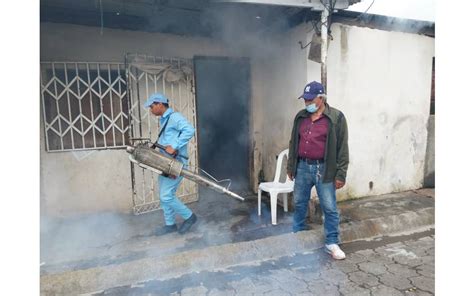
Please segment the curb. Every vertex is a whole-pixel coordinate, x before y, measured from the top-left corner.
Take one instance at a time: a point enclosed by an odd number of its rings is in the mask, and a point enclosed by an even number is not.
[[[163,280],[178,277],[182,275],[212,269],[223,269],[232,266],[264,260],[272,259],[296,253],[301,253],[323,247],[324,243],[324,235],[322,227],[317,227],[319,229],[295,233],[289,233],[256,240],[209,247],[203,249],[187,251],[159,258],[150,257],[123,263],[85,269],[41,276],[41,295],[66,295],[82,293],[91,293],[114,287],[157,279]],[[420,228],[429,226],[434,227],[434,207],[428,207],[415,212],[407,212],[395,215],[364,220],[355,222],[341,223],[340,228],[341,241],[345,243],[407,231],[415,231]]]

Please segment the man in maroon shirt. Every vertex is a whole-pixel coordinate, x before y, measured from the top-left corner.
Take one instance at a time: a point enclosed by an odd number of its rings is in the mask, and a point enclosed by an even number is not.
[[[326,251],[331,254],[334,259],[344,259],[345,255],[339,246],[339,212],[337,208],[335,190],[344,187],[347,169],[349,161],[347,123],[343,113],[327,104],[324,88],[320,83],[314,81],[306,85],[302,97],[306,108],[296,115],[289,147],[289,153],[287,171],[289,178],[295,180],[294,193],[295,212],[293,219],[293,232],[311,229],[305,224],[307,208],[312,188],[315,185],[321,208],[324,215],[324,228],[326,237],[325,241]]]

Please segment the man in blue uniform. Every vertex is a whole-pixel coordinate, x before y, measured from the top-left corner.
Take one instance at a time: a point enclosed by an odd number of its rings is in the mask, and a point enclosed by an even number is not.
[[[185,119],[183,115],[175,111],[169,107],[169,101],[162,93],[156,93],[151,95],[144,105],[145,108],[149,108],[151,113],[156,116],[160,116],[160,130],[157,142],[167,148],[164,151],[160,149],[160,151],[174,157],[186,166],[188,157],[187,146],[190,139],[194,136],[195,130],[193,126]],[[197,220],[196,215],[176,197],[176,191],[183,178],[181,177],[160,175],[158,178],[160,202],[164,212],[165,224],[164,228],[158,230],[158,234],[163,234],[177,231],[181,234],[186,233]],[[179,215],[185,220],[178,230],[175,219],[175,215]]]

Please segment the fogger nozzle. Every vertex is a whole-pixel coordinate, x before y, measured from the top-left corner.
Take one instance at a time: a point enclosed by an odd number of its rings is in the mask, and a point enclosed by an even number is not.
[[[145,144],[139,144],[135,146],[127,146],[126,150],[130,155],[130,160],[137,163],[144,168],[158,171],[168,175],[181,176],[201,185],[208,187],[218,192],[226,194],[240,200],[244,201],[245,199],[239,195],[216,183],[204,177],[190,171],[184,168],[182,163],[173,158],[163,154],[149,147]]]

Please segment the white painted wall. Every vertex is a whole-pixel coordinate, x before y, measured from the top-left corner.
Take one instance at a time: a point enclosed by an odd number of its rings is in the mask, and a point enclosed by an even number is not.
[[[429,112],[431,81],[431,65],[434,52],[434,39],[420,35],[333,24],[332,33],[334,39],[329,44],[328,69],[328,103],[344,112],[348,120],[350,160],[346,186],[338,192],[338,200],[420,188],[422,183],[427,140],[427,127]],[[305,59],[307,52],[300,50],[297,41],[305,38],[305,31],[300,27],[287,37],[279,62],[268,66],[272,83],[271,89],[267,92],[272,100],[266,101],[264,131],[264,166],[266,179],[272,179],[270,174],[274,167],[274,157],[280,149],[287,147],[294,115],[305,105],[295,99],[301,93],[305,83],[314,80],[320,81],[320,64]],[[373,189],[369,190],[369,182],[373,182]]]
[[[95,150],[84,152],[60,152],[48,153],[45,149],[44,129],[41,127],[40,164],[40,204],[42,216],[57,217],[73,216],[78,214],[105,211],[129,212],[132,207],[132,196],[130,176],[130,165],[127,153],[123,150]]]
[[[424,165],[427,140],[427,126],[429,115],[431,84],[431,67],[434,54],[434,39],[426,36],[334,24],[331,31],[335,39],[330,43],[328,61],[328,102],[345,113],[349,127],[349,139],[350,161],[347,181],[349,186],[340,191],[340,198],[355,197],[414,189],[422,187]],[[369,182],[373,182],[373,189],[369,190]]]
[[[434,54],[434,39],[420,35],[397,32],[393,32],[334,24],[332,28],[334,40],[330,42],[328,62],[328,83],[329,103],[345,113],[349,122],[349,140],[351,161],[349,169],[347,186],[338,192],[338,200],[418,188],[422,186],[424,159],[427,134],[426,130],[429,110],[431,59]],[[314,80],[320,81],[320,64],[306,59],[308,49],[302,51],[297,41],[307,44],[311,37],[306,26],[302,25],[285,34],[273,36],[274,42],[268,45],[274,48],[265,58],[258,57],[253,64],[257,78],[253,80],[255,116],[262,116],[253,119],[256,124],[254,139],[255,143],[255,170],[262,166],[266,180],[272,180],[276,163],[275,156],[282,150],[287,147],[292,125],[293,116],[305,105],[295,98],[301,93],[305,83]],[[369,182],[373,182],[373,189],[369,189]]]

